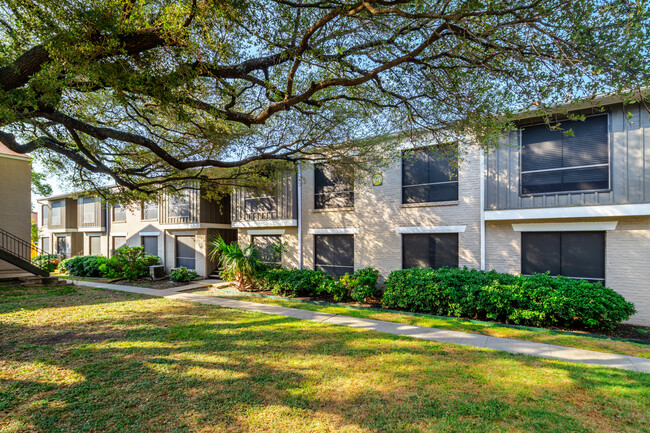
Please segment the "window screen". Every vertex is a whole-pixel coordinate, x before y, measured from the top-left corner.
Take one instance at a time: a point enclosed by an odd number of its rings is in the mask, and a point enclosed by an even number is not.
[[[338,174],[332,166],[319,164],[315,166],[315,186],[314,195],[315,209],[341,208],[354,207],[354,196],[353,185]]]
[[[457,145],[435,146],[403,152],[402,175],[402,204],[458,200],[458,188]]]
[[[42,205],[42,214],[41,212],[42,219],[41,223],[43,227],[46,227],[49,223],[49,209],[48,205]]]
[[[147,255],[158,256],[158,236],[142,236],[141,238],[142,246],[144,247],[144,251]]]
[[[341,277],[346,273],[354,273],[354,239],[353,235],[317,235],[315,238],[315,268],[320,269],[337,278]]]
[[[249,190],[244,190],[244,212],[248,215],[255,215],[252,219],[261,219],[274,218],[278,211],[278,196],[269,194],[265,192]]]
[[[176,266],[179,267],[183,266],[189,269],[195,269],[195,236],[176,236]]]
[[[64,201],[57,201],[51,203],[51,225],[56,226],[60,226],[62,223],[62,214],[64,207]]]
[[[443,233],[441,234],[406,234],[402,236],[402,248],[403,256],[402,267],[405,269],[416,267],[426,267],[437,269],[444,266],[453,267],[458,267],[458,233]]]
[[[92,255],[100,255],[101,253],[101,237],[99,236],[90,236],[89,239],[89,254]]]
[[[592,190],[605,190],[609,188],[609,166],[608,119],[607,115],[591,116],[584,121],[567,121],[561,123],[562,131],[552,130],[546,125],[528,127],[522,130],[521,171],[521,194],[534,194]],[[573,129],[574,136],[564,136],[563,131]]]
[[[41,240],[41,249],[44,253],[49,254],[50,252],[50,239],[47,237],[43,237]]]
[[[169,201],[169,218],[190,218],[190,199],[189,194],[186,192],[179,196],[171,197]]]
[[[112,240],[113,242],[113,246],[112,251],[114,252],[118,249],[126,245],[126,237],[124,236],[114,236]]]
[[[522,274],[529,275],[535,273],[541,273],[549,271],[551,275],[562,275],[567,277],[585,279],[593,281],[603,281],[605,276],[604,268],[605,244],[605,232],[532,232],[530,233],[522,233]]]
[[[260,259],[263,263],[272,264],[281,264],[281,254],[276,254],[273,250],[275,245],[281,244],[281,236],[277,235],[254,235],[252,238],[252,243],[256,248],[260,257]]]
[[[96,199],[91,197],[80,198],[80,203],[82,207],[82,224],[95,224],[95,205]]]
[[[149,202],[145,202],[144,204],[143,202],[142,219],[145,220],[157,220],[158,216],[158,203]]]
[[[113,209],[113,221],[116,222],[125,222],[126,220],[126,209],[119,204],[116,204]]]

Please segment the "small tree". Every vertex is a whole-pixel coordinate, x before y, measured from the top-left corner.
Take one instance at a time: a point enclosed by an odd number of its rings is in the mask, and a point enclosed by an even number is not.
[[[227,244],[220,236],[213,239],[210,243],[210,251],[209,255],[212,260],[218,260],[223,280],[234,281],[237,289],[243,291],[249,291],[255,289],[254,278],[255,274],[260,270],[261,264],[255,246],[252,244],[242,249],[238,242],[234,242]]]

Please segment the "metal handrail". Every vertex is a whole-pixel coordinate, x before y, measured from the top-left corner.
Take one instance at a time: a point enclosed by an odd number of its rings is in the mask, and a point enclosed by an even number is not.
[[[0,249],[11,254],[40,268],[44,268],[32,262],[31,255],[34,249],[38,255],[45,254],[44,251],[32,245],[31,242],[26,241],[11,233],[5,230],[0,228]]]

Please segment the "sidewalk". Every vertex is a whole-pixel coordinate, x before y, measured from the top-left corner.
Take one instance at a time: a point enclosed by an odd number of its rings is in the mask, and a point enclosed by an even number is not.
[[[186,301],[267,314],[278,315],[328,324],[358,328],[421,339],[503,351],[513,353],[537,356],[546,358],[650,373],[650,359],[592,351],[561,346],[461,332],[368,319],[358,318],[258,303],[186,293],[184,291],[206,286],[200,283],[163,290],[83,281],[72,281],[78,285],[109,289]]]

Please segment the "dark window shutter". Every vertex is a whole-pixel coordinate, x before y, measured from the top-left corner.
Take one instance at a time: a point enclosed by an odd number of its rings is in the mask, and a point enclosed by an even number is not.
[[[561,237],[560,233],[533,232],[529,233],[521,233],[522,250],[522,274],[528,275],[535,273],[543,273],[549,271],[551,275],[559,275],[561,272],[561,258],[560,254],[561,244]]]
[[[562,261],[562,275],[570,277],[576,277],[590,279],[604,279],[604,268],[605,232],[565,232],[562,237],[562,249],[561,253]]]

